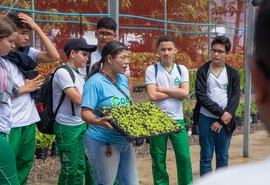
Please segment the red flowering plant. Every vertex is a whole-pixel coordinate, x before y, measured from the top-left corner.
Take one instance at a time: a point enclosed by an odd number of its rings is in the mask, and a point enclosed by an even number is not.
[[[56,61],[58,62],[53,62],[38,64],[37,68],[36,68],[39,72],[39,73],[42,77],[42,81],[44,81],[47,75],[48,74],[54,72],[55,69],[60,66],[63,62],[61,61]]]
[[[243,54],[239,54],[237,53],[235,54],[229,54],[226,60],[227,63],[233,67],[238,70],[243,69],[244,65],[244,58]]]

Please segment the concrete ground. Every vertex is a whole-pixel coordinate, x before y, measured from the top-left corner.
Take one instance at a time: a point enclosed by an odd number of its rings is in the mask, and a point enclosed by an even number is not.
[[[270,155],[270,139],[269,134],[265,131],[258,131],[255,133],[250,135],[250,144],[249,157],[245,158],[243,156],[243,135],[233,136],[231,143],[230,150],[230,154],[229,165],[231,166],[243,163],[251,162],[265,158],[268,155]],[[146,158],[142,158],[138,159],[138,168],[140,183],[140,185],[153,185],[152,179],[151,164],[151,159],[147,156]],[[167,154],[167,170],[169,174],[170,180],[170,185],[177,185],[177,176],[176,172],[175,159],[174,155],[173,150],[169,150]],[[199,155],[200,149],[199,145],[192,145],[190,148],[191,154],[193,173],[194,180],[199,179]],[[215,166],[213,165],[213,170]],[[215,163],[213,160],[214,165]]]
[[[229,165],[231,166],[243,163],[251,162],[265,158],[268,155],[270,155],[270,139],[269,134],[265,131],[258,131],[250,135],[250,150],[249,157],[245,158],[243,156],[243,135],[233,136],[231,143]],[[140,185],[153,185],[151,166],[151,160],[150,155],[145,156],[147,157],[142,158],[138,158],[137,163],[140,182]],[[173,150],[168,150],[167,157],[167,170],[169,174],[170,178],[170,185],[177,185],[177,177],[176,172],[175,159]],[[194,181],[199,178],[199,155],[200,149],[199,145],[190,145],[192,164]],[[47,182],[31,184],[32,185],[57,185],[57,179],[48,179]],[[215,164],[215,162],[212,163]]]

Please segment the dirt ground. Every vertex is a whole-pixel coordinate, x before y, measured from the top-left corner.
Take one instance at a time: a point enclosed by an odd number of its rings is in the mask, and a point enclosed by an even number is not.
[[[265,158],[266,156],[270,154],[270,139],[269,134],[264,131],[258,131],[250,135],[250,144],[249,157],[244,159],[243,154],[243,135],[235,135],[232,139],[230,150],[230,158],[229,160],[230,166],[236,165],[241,163],[245,163]],[[140,185],[151,185],[153,184],[152,180],[151,161],[150,155],[146,153],[143,157],[139,157],[137,160],[138,170],[139,175]],[[176,172],[175,159],[173,150],[169,148],[167,155],[167,170],[169,174],[170,178],[170,185],[177,185],[177,177]],[[194,181],[199,178],[199,151],[200,149],[198,145],[190,145]],[[30,185],[56,185],[58,181],[54,173],[50,178],[44,179],[44,182],[40,183],[27,183]],[[57,163],[55,159],[52,163]],[[145,147],[144,150],[148,150]],[[54,166],[55,164],[51,165]],[[215,162],[212,163],[215,164]]]

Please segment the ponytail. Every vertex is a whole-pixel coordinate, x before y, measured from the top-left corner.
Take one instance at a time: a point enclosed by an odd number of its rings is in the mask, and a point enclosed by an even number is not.
[[[104,58],[100,58],[102,59],[93,65],[91,70],[88,76],[87,75],[87,79],[88,79],[95,74],[101,69],[101,66],[104,61]]]
[[[107,60],[107,56],[110,55],[113,57],[114,57],[122,51],[124,50],[128,50],[127,46],[126,46],[122,43],[118,41],[113,41],[108,43],[107,43],[102,50],[101,54],[101,58],[102,57],[100,61],[94,64],[89,75],[87,76],[87,80],[88,79],[96,73],[101,69],[101,65],[106,62],[104,61]]]

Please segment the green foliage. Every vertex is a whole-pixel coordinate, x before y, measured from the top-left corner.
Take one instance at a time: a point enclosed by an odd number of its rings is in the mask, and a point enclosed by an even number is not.
[[[239,69],[239,72],[238,70],[240,77],[240,87],[241,89],[245,88],[245,69]]]
[[[258,110],[256,105],[253,101],[251,104],[251,111],[250,109],[251,114],[257,114]]]
[[[50,135],[44,134],[38,131],[38,129],[36,129],[36,148],[47,147],[47,148],[51,148],[52,144],[52,143],[55,139],[55,135]]]
[[[184,119],[186,126],[192,126],[193,122],[192,118],[193,116],[193,110],[195,106],[196,100],[194,99],[186,99],[182,101],[183,112],[184,114]]]
[[[240,102],[236,110],[235,115],[237,117],[243,117],[244,115],[244,110],[245,106],[244,102]]]
[[[196,76],[197,70],[193,70],[189,71],[189,81],[190,95],[195,92],[195,88]]]
[[[112,121],[118,124],[119,127],[131,136],[134,137],[147,136],[154,135],[158,135],[162,133],[175,131],[180,129],[181,125],[177,124],[175,120],[167,115],[153,103],[147,102],[142,104],[136,103],[132,105],[115,107],[116,108],[104,108],[103,113],[112,117]]]
[[[236,110],[235,116],[238,117],[242,117],[244,116],[245,102],[240,102]],[[256,114],[258,111],[256,104],[253,102],[251,102],[250,113],[252,114]]]

